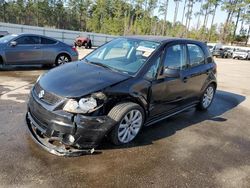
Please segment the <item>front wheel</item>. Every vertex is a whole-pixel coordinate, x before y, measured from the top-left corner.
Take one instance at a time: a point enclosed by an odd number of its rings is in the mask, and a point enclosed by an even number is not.
[[[127,103],[123,103],[119,104],[112,108],[108,115],[110,118],[117,122],[116,126],[113,129],[110,134],[110,138],[113,144],[118,145],[126,144],[130,142],[135,139],[142,127],[144,122],[144,111],[141,106],[135,103],[129,102],[125,102]]]
[[[203,94],[197,107],[198,109],[203,111],[207,110],[210,106],[214,98],[215,92],[215,86],[214,84],[210,84],[205,90]]]

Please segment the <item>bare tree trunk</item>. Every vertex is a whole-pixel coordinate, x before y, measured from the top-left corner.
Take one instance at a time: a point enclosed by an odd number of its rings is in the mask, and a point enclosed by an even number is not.
[[[248,31],[245,44],[246,46],[248,42],[250,37],[250,24],[248,30]]]
[[[239,20],[241,11],[241,8],[239,8],[238,11],[236,22],[233,35],[233,39],[235,39],[236,32]]]
[[[182,22],[181,22],[184,26],[184,19],[186,7],[187,0],[185,0],[184,5],[182,17]]]
[[[224,43],[225,39],[225,38],[227,34],[226,30],[227,30],[228,23],[231,16],[231,13],[233,12],[229,11],[227,17],[226,21],[223,28],[222,40]]]
[[[209,35],[209,40],[208,38],[209,42],[211,40],[211,36],[212,32],[212,30],[211,32],[214,21],[215,16],[218,5],[217,2],[214,7],[214,9],[211,23]]]
[[[185,32],[186,38],[189,30],[190,25],[190,21],[192,17],[192,13],[193,9],[194,0],[189,0],[188,3],[188,10],[186,14],[186,19],[185,28]]]
[[[165,27],[167,19],[167,14],[168,4],[169,0],[165,0],[164,3],[164,20],[162,26],[162,35],[165,35]]]
[[[208,17],[208,7],[205,12],[204,20],[203,21],[203,25],[204,29],[206,29]]]
[[[184,31],[185,36],[187,36],[188,27],[188,23],[190,14],[191,3],[190,5],[191,1],[192,0],[189,0],[188,3],[188,9],[186,15],[185,29],[185,33]]]
[[[3,5],[3,21],[6,22],[6,1],[4,0]]]
[[[198,30],[200,25],[200,20],[202,8],[203,4],[203,0],[201,0],[200,9],[198,16],[198,18],[196,30]]]
[[[175,8],[173,22],[173,27],[174,27],[176,22],[178,13],[179,5],[179,0],[175,0]]]
[[[189,32],[191,17],[192,19],[192,14],[193,10],[194,0],[191,0],[190,4],[191,2],[190,6],[190,10],[188,20],[188,24],[187,29]]]

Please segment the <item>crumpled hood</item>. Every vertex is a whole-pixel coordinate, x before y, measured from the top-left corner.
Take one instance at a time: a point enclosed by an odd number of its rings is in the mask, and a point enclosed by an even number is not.
[[[129,78],[129,75],[125,75],[106,69],[102,67],[90,64],[80,61],[77,62],[69,63],[58,67],[51,70],[46,73],[40,78],[39,83],[42,88],[46,91],[53,93],[60,96],[72,98],[83,97],[81,96],[87,95],[105,88],[112,85],[120,82]]]

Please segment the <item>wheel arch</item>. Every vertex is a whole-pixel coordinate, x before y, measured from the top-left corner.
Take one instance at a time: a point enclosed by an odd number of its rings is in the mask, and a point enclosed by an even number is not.
[[[217,88],[217,81],[214,79],[210,80],[207,80],[203,86],[201,90],[200,95],[202,95],[206,88],[211,84],[213,84],[215,87],[215,91]]]
[[[111,109],[116,105],[122,103],[128,102],[132,102],[137,104],[142,107],[143,110],[145,115],[145,117],[146,119],[148,115],[147,104],[145,104],[145,102],[142,96],[136,96],[136,97],[128,95],[121,95],[123,96],[115,97],[110,97],[113,98],[113,99],[107,102],[104,106],[104,114],[108,114]]]

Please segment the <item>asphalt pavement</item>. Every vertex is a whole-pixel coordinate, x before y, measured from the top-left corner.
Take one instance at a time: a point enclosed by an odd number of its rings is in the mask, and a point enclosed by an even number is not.
[[[33,142],[28,132],[25,122],[26,105],[29,92],[37,77],[48,69],[36,66],[32,67],[10,67],[0,72],[0,177],[0,187],[193,187],[223,187],[227,188],[234,187],[250,187],[250,61],[246,61],[227,59],[216,59],[218,70],[218,90],[214,101],[210,109],[206,112],[199,112],[192,109],[151,126],[144,129],[134,143],[123,147],[114,147],[108,141],[104,141],[97,154],[71,158],[54,156],[45,151]],[[84,55],[86,51],[80,50],[80,55]]]

